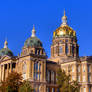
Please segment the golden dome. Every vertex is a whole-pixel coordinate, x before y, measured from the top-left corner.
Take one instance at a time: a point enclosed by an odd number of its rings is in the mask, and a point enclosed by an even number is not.
[[[62,18],[62,23],[60,27],[55,30],[57,31],[54,31],[53,35],[54,39],[56,37],[75,37],[76,36],[76,32],[70,27],[67,25],[67,18],[65,14],[65,10],[64,12],[64,16]]]
[[[67,25],[65,26],[61,26],[58,28],[56,30],[53,34],[53,37],[64,37],[64,36],[68,37],[72,36],[75,37],[76,36],[76,32],[70,27]]]

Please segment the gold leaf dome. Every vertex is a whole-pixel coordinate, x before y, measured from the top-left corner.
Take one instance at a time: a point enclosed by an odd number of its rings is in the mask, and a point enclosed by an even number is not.
[[[65,10],[64,12],[64,16],[62,18],[62,23],[60,27],[56,29],[53,33],[53,37],[55,38],[56,37],[75,37],[76,36],[76,32],[70,27],[67,25],[67,18],[65,14]]]

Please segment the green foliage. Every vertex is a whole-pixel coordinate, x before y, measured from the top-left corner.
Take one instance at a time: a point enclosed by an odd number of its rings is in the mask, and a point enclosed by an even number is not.
[[[66,75],[65,71],[59,68],[57,72],[57,83],[59,87],[59,88],[61,91],[59,92],[79,92],[79,86],[77,81],[71,81],[71,77],[69,73],[69,75]]]
[[[28,81],[24,81],[22,85],[20,86],[19,91],[20,92],[33,92],[33,90],[31,86],[31,83]]]

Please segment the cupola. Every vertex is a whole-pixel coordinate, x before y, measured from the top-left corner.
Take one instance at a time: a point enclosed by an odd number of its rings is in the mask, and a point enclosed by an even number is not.
[[[8,43],[6,39],[4,43],[4,49],[3,47],[0,51],[0,56],[8,55],[9,56],[13,56],[13,55],[12,51],[8,48]]]

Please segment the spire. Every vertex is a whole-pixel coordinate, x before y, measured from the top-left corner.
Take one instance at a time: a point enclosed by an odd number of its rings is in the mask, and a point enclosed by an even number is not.
[[[6,39],[4,43],[4,48],[8,48],[8,43]]]
[[[35,37],[36,35],[35,36],[36,33],[34,25],[33,26],[32,33],[31,37]]]
[[[67,25],[67,17],[65,13],[65,9],[64,11],[64,16],[62,18],[62,22],[61,27],[63,25]]]
[[[65,15],[65,8],[64,10],[64,17]]]

